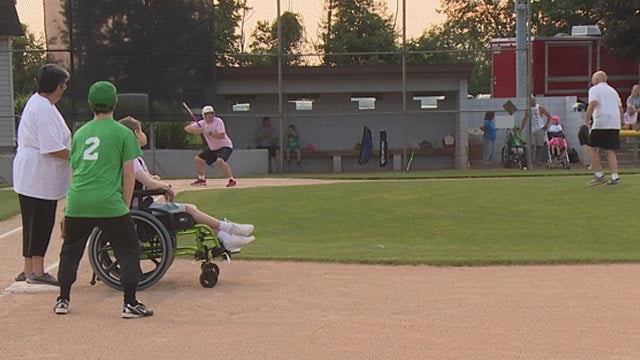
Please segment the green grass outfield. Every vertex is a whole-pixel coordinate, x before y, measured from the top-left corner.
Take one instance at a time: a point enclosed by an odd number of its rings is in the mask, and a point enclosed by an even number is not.
[[[10,217],[17,215],[20,212],[19,207],[18,197],[16,193],[10,189],[6,187],[0,187],[0,221],[6,220]]]
[[[420,179],[408,181],[379,181],[344,183],[324,185],[198,191],[180,194],[178,201],[198,204],[199,208],[216,216],[255,224],[257,240],[242,251],[240,258],[251,259],[325,261],[359,263],[454,265],[582,263],[639,262],[640,258],[636,213],[640,203],[640,176],[629,173],[623,175],[621,185],[588,187],[585,182],[592,176],[586,171],[583,176],[563,176],[557,171],[551,176],[517,177],[500,176],[497,171],[489,178]]]

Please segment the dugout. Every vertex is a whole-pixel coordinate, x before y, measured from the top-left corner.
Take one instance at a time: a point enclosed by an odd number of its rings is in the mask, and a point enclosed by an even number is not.
[[[285,67],[280,75],[275,67],[218,68],[217,72],[216,111],[222,116],[237,149],[256,148],[255,136],[263,116],[270,116],[273,125],[285,136],[289,124],[295,125],[301,137],[301,145],[313,144],[319,152],[345,154],[340,163],[343,171],[363,171],[400,170],[397,163],[381,169],[375,158],[364,166],[357,164],[357,158],[351,154],[355,144],[361,140],[363,126],[367,126],[373,131],[376,148],[380,131],[385,129],[389,138],[389,148],[397,154],[410,149],[420,143],[430,143],[435,150],[423,152],[424,158],[415,161],[413,169],[465,168],[467,163],[466,140],[467,125],[462,123],[461,105],[467,98],[467,82],[472,70],[472,64],[422,64],[407,65],[405,82],[401,65],[339,66],[333,67]],[[330,172],[335,164],[330,156],[305,157],[301,170],[293,167],[292,171],[315,172]],[[442,139],[451,134],[458,140],[451,151],[438,151],[443,148]],[[406,108],[402,105],[406,97]]]

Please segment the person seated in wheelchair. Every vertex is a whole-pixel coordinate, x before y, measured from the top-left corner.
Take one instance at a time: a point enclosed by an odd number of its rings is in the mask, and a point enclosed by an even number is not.
[[[562,126],[559,122],[560,122],[560,117],[557,115],[553,115],[551,118],[551,123],[547,130],[548,143],[550,152],[550,155],[554,158],[558,158],[563,157],[568,147],[568,144]]]
[[[525,151],[525,142],[521,135],[520,128],[516,125],[513,129],[508,136],[507,143],[510,153],[514,155],[523,155]]]
[[[251,236],[255,225],[234,223],[226,219],[222,221],[199,210],[195,205],[191,204],[174,203],[175,193],[169,183],[162,181],[160,177],[149,172],[145,163],[142,157],[137,157],[134,162],[134,169],[136,184],[140,184],[145,190],[153,190],[164,189],[166,202],[157,202],[153,201],[146,207],[149,209],[172,213],[185,212],[192,216],[196,223],[205,224],[212,228],[226,250],[231,251],[236,251],[255,240],[255,236]],[[130,116],[118,120],[121,124],[132,130],[141,148],[147,144],[147,138],[142,129],[140,121]],[[136,202],[132,206],[137,207]],[[149,199],[145,199],[145,203]]]

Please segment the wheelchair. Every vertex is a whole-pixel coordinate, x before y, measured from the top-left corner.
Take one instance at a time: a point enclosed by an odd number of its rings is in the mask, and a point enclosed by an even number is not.
[[[142,274],[138,286],[139,291],[156,284],[166,273],[173,262],[175,256],[191,256],[200,263],[201,272],[199,278],[200,284],[206,288],[213,288],[217,283],[220,272],[220,267],[212,261],[219,257],[230,261],[231,251],[227,250],[217,238],[214,232],[208,225],[196,224],[192,216],[185,212],[175,212],[149,208],[151,201],[143,201],[155,195],[165,195],[165,190],[136,190],[133,197],[139,199],[140,205],[130,211],[141,248],[140,258]],[[101,230],[95,227],[89,237],[89,258],[93,273],[90,285],[95,285],[97,280],[102,282],[114,289],[123,290],[120,282],[121,270],[110,243]],[[178,246],[178,236],[191,236],[194,240],[194,245]]]
[[[505,136],[505,143],[501,150],[501,160],[503,167],[508,168],[512,168],[527,169],[527,153],[525,144],[519,144],[522,146],[514,146],[512,140],[512,136],[516,135],[510,131],[512,130],[507,130]]]

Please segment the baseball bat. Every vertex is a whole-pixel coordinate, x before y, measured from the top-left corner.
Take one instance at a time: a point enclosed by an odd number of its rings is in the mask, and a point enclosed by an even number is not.
[[[200,127],[201,127],[198,121],[198,120],[191,110],[189,106],[183,100],[182,105],[183,107],[187,112],[195,123]]]
[[[410,168],[412,164],[412,162],[414,158],[415,151],[415,147],[413,147],[412,150],[407,166],[406,170],[407,172],[410,171]]]

